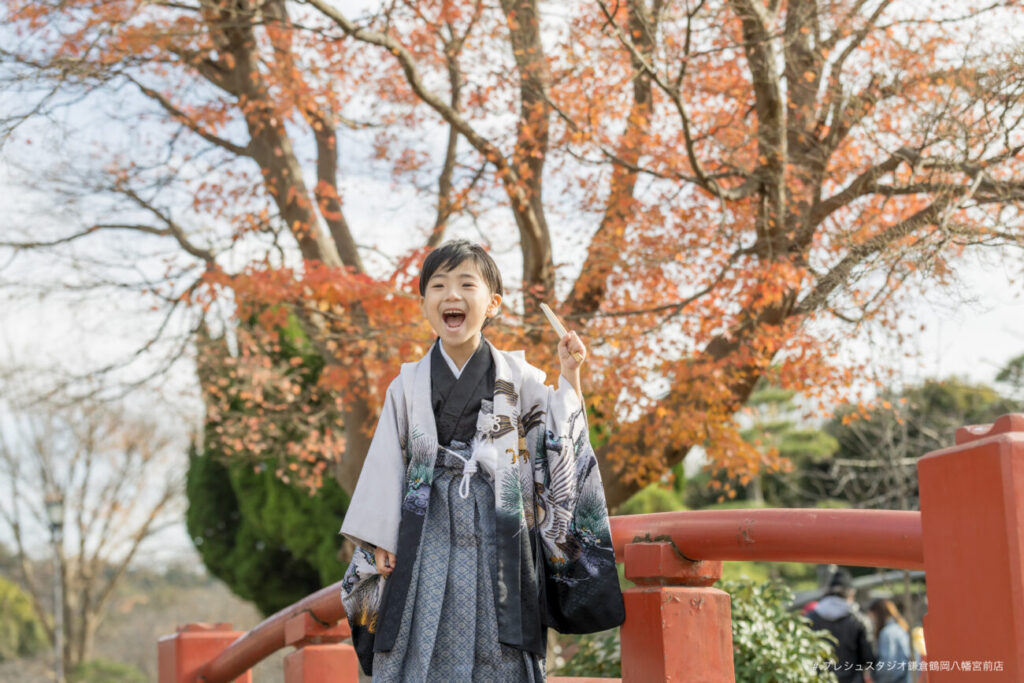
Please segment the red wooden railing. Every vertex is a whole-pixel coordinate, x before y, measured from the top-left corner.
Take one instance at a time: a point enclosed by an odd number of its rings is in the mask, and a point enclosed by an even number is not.
[[[628,578],[637,585],[626,591],[627,620],[622,629],[622,668],[624,681],[730,681],[733,674],[729,596],[711,585],[720,577],[722,560],[794,561],[926,570],[929,610],[924,626],[929,656],[929,683],[975,679],[983,671],[985,681],[1024,681],[1024,415],[1007,415],[990,425],[958,430],[955,446],[923,457],[918,466],[921,512],[854,510],[778,509],[677,512],[612,518],[613,541]],[[340,598],[340,584],[334,584],[273,615],[244,635],[232,631],[229,624],[185,626],[159,642],[160,683],[249,681],[248,669],[286,644],[296,648],[285,660],[285,682],[357,681],[354,651],[341,641],[349,635]]]

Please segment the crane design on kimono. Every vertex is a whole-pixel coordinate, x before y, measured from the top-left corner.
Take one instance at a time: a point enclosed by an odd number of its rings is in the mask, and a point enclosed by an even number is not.
[[[602,529],[592,529],[579,521],[599,517],[604,510],[602,498],[590,495],[588,486],[594,486],[588,479],[598,462],[591,449],[580,445],[590,441],[567,438],[557,438],[548,430],[545,440],[545,454],[548,468],[547,485],[540,481],[535,482],[536,524],[549,548],[558,551],[550,553],[549,560],[555,568],[567,568],[578,563],[589,576],[596,576],[602,563],[610,560],[611,549],[602,547],[600,540]],[[595,504],[601,510],[589,510]],[[577,521],[573,525],[574,514]]]

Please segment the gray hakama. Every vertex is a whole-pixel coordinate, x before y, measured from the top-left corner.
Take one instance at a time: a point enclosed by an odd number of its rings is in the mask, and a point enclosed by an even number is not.
[[[427,513],[396,640],[391,651],[374,653],[373,680],[382,682],[401,681],[419,682],[432,681],[521,681],[533,683],[545,680],[543,659],[529,652],[500,643],[494,592],[497,579],[495,547],[495,506],[493,484],[489,475],[479,471],[469,481],[469,495],[462,499],[459,490],[463,475],[463,461],[441,448],[438,452]],[[454,440],[449,447],[464,457],[469,458],[469,446]]]

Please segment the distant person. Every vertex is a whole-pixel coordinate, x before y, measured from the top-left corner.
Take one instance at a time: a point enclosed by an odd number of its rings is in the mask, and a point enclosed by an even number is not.
[[[856,611],[854,600],[855,592],[850,574],[845,569],[838,569],[831,578],[827,594],[808,615],[813,629],[829,631],[835,639],[835,659],[830,665],[839,683],[865,683],[879,680],[871,678],[869,673],[874,668],[875,660],[874,653],[869,642],[867,627]]]
[[[877,598],[869,604],[868,613],[874,625],[875,639],[877,646],[877,661],[873,676],[875,683],[911,683],[909,664],[912,658],[911,646],[907,623],[891,600]]]

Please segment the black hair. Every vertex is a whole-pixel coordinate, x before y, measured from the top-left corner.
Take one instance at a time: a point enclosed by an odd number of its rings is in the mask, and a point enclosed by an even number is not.
[[[426,285],[434,274],[439,271],[445,272],[455,268],[467,259],[471,259],[477,267],[483,279],[493,294],[503,295],[503,289],[500,271],[494,261],[480,245],[463,239],[449,241],[429,253],[424,262],[419,281],[419,292],[422,297],[425,293]]]
[[[838,568],[831,577],[827,592],[828,595],[835,595],[845,597],[855,593],[851,575],[848,570],[842,568]]]

